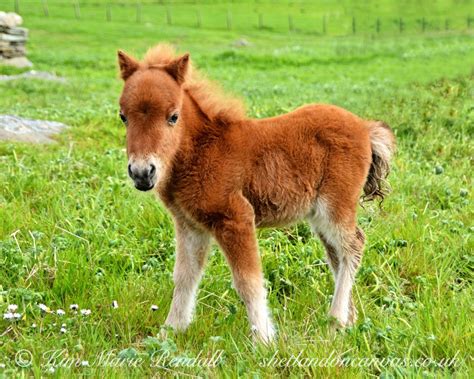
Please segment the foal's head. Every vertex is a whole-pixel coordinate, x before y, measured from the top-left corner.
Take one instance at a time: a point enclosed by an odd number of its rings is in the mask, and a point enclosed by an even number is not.
[[[146,62],[140,62],[120,51],[118,55],[121,76],[125,83],[120,100],[120,117],[126,126],[128,163],[128,174],[134,182],[136,188],[142,191],[151,190],[159,180],[176,151],[180,137],[182,128],[181,111],[183,99],[183,84],[189,67],[189,55],[185,54],[179,58],[166,60],[158,64],[150,64]]]

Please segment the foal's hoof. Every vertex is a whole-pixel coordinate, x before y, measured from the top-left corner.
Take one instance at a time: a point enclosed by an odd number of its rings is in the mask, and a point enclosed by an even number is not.
[[[275,341],[276,333],[273,327],[271,327],[264,331],[258,330],[254,325],[251,330],[252,332],[254,343],[258,344],[262,344],[266,346],[268,346],[272,345]]]
[[[346,323],[340,322],[342,321],[334,317],[331,317],[330,322],[330,330],[334,332],[344,329],[346,327]]]
[[[332,315],[329,315],[330,320],[329,321],[330,329],[332,332],[336,332],[344,329],[353,325],[353,324],[349,319],[345,321],[342,320]]]
[[[158,336],[160,339],[165,340],[167,339],[174,334],[174,330],[171,326],[167,325],[163,325],[160,329]]]

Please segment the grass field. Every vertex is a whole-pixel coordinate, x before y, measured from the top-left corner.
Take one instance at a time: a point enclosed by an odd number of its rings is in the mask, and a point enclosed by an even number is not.
[[[17,304],[24,319],[18,322],[0,321],[0,377],[58,376],[125,377],[163,376],[290,377],[473,377],[473,245],[472,167],[474,123],[474,34],[466,30],[382,35],[326,36],[252,28],[247,31],[160,24],[81,19],[50,17],[28,10],[23,16],[30,31],[29,56],[37,70],[48,71],[67,78],[67,84],[33,80],[0,82],[0,113],[60,121],[72,126],[50,146],[0,142],[0,311],[4,314],[9,304]],[[154,197],[134,190],[126,174],[125,131],[118,117],[118,97],[122,86],[117,77],[116,51],[119,47],[139,56],[159,40],[176,44],[180,51],[189,51],[196,65],[227,89],[243,99],[252,118],[275,115],[312,101],[338,104],[366,118],[382,119],[392,126],[398,138],[398,150],[390,180],[393,191],[381,210],[372,205],[360,210],[359,220],[368,237],[363,264],[358,274],[355,295],[360,318],[356,327],[331,335],[327,315],[333,284],[321,244],[312,237],[307,224],[258,232],[271,309],[280,335],[273,347],[253,346],[244,308],[231,285],[231,276],[220,252],[215,248],[200,288],[195,320],[186,334],[169,334],[165,340],[157,336],[171,303],[174,238],[170,217]],[[381,14],[388,21],[397,7],[417,18],[431,11],[451,17],[465,17],[472,2],[438,1],[432,9],[424,1],[404,8],[391,1],[380,2],[381,12],[345,1],[344,7],[325,0],[323,10],[343,9],[346,14]],[[152,357],[208,357],[222,352],[217,367],[176,366],[168,359],[154,366]],[[274,362],[291,356],[311,359],[344,358],[346,365]],[[67,311],[62,317],[39,310],[40,303]],[[132,368],[104,358],[109,355],[130,363],[134,358],[144,359]],[[23,348],[32,353],[32,366],[21,369],[17,359],[28,360],[28,353],[16,354]],[[68,309],[71,303],[92,311],[89,316],[76,315]],[[267,19],[287,17],[277,5]],[[251,45],[237,48],[233,43],[244,37]],[[0,74],[13,74],[20,71],[0,66]],[[195,5],[180,6],[194,13]],[[158,304],[159,310],[151,312],[151,304]],[[114,299],[120,306],[116,309],[110,307]],[[59,332],[64,322],[67,333]]]

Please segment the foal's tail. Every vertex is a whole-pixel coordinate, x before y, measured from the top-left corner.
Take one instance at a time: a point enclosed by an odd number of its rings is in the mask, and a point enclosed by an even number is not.
[[[363,201],[370,201],[379,198],[381,203],[383,201],[385,196],[389,193],[389,188],[385,180],[390,171],[390,162],[395,150],[395,137],[389,126],[383,122],[379,121],[373,121],[368,124],[372,151],[372,161],[367,179],[364,188],[364,192]]]

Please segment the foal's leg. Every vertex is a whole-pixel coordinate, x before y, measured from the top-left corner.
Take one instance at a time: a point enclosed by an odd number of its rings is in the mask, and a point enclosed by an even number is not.
[[[327,203],[323,200],[319,199],[317,203],[316,216],[310,220],[314,230],[318,232],[325,247],[329,263],[335,279],[335,290],[330,311],[330,315],[336,318],[341,326],[348,326],[354,324],[357,318],[357,312],[352,299],[351,295],[356,273],[362,258],[365,237],[361,229],[355,225],[355,211],[348,216],[343,220],[335,220],[331,212]]]
[[[199,231],[183,223],[176,221],[175,224],[177,245],[176,254],[176,259],[174,271],[174,280],[175,286],[171,308],[165,323],[177,330],[185,330],[191,322],[194,309],[197,290],[207,258],[210,242],[210,236],[208,233]]]
[[[335,283],[337,283],[337,276],[339,269],[339,261],[338,254],[335,248],[329,243],[325,239],[323,233],[318,233],[319,236],[322,242],[325,247],[327,258],[328,263],[334,278]],[[350,297],[349,310],[348,325],[351,325],[355,323],[357,319],[357,310],[354,304],[352,297]]]
[[[233,215],[232,219],[226,218],[216,224],[214,230],[216,239],[222,248],[232,271],[234,287],[246,305],[249,321],[257,338],[266,343],[273,341],[275,332],[267,306],[266,293],[263,282],[263,276],[255,232],[253,209],[244,197],[237,196],[230,201]]]
[[[340,262],[336,280],[335,292],[331,306],[330,315],[336,318],[342,326],[349,326],[355,323],[357,317],[357,313],[352,300],[352,288],[354,283],[357,270],[360,265],[362,256],[365,237],[362,231],[357,226],[354,228],[347,228],[342,234],[341,241],[337,249]]]

